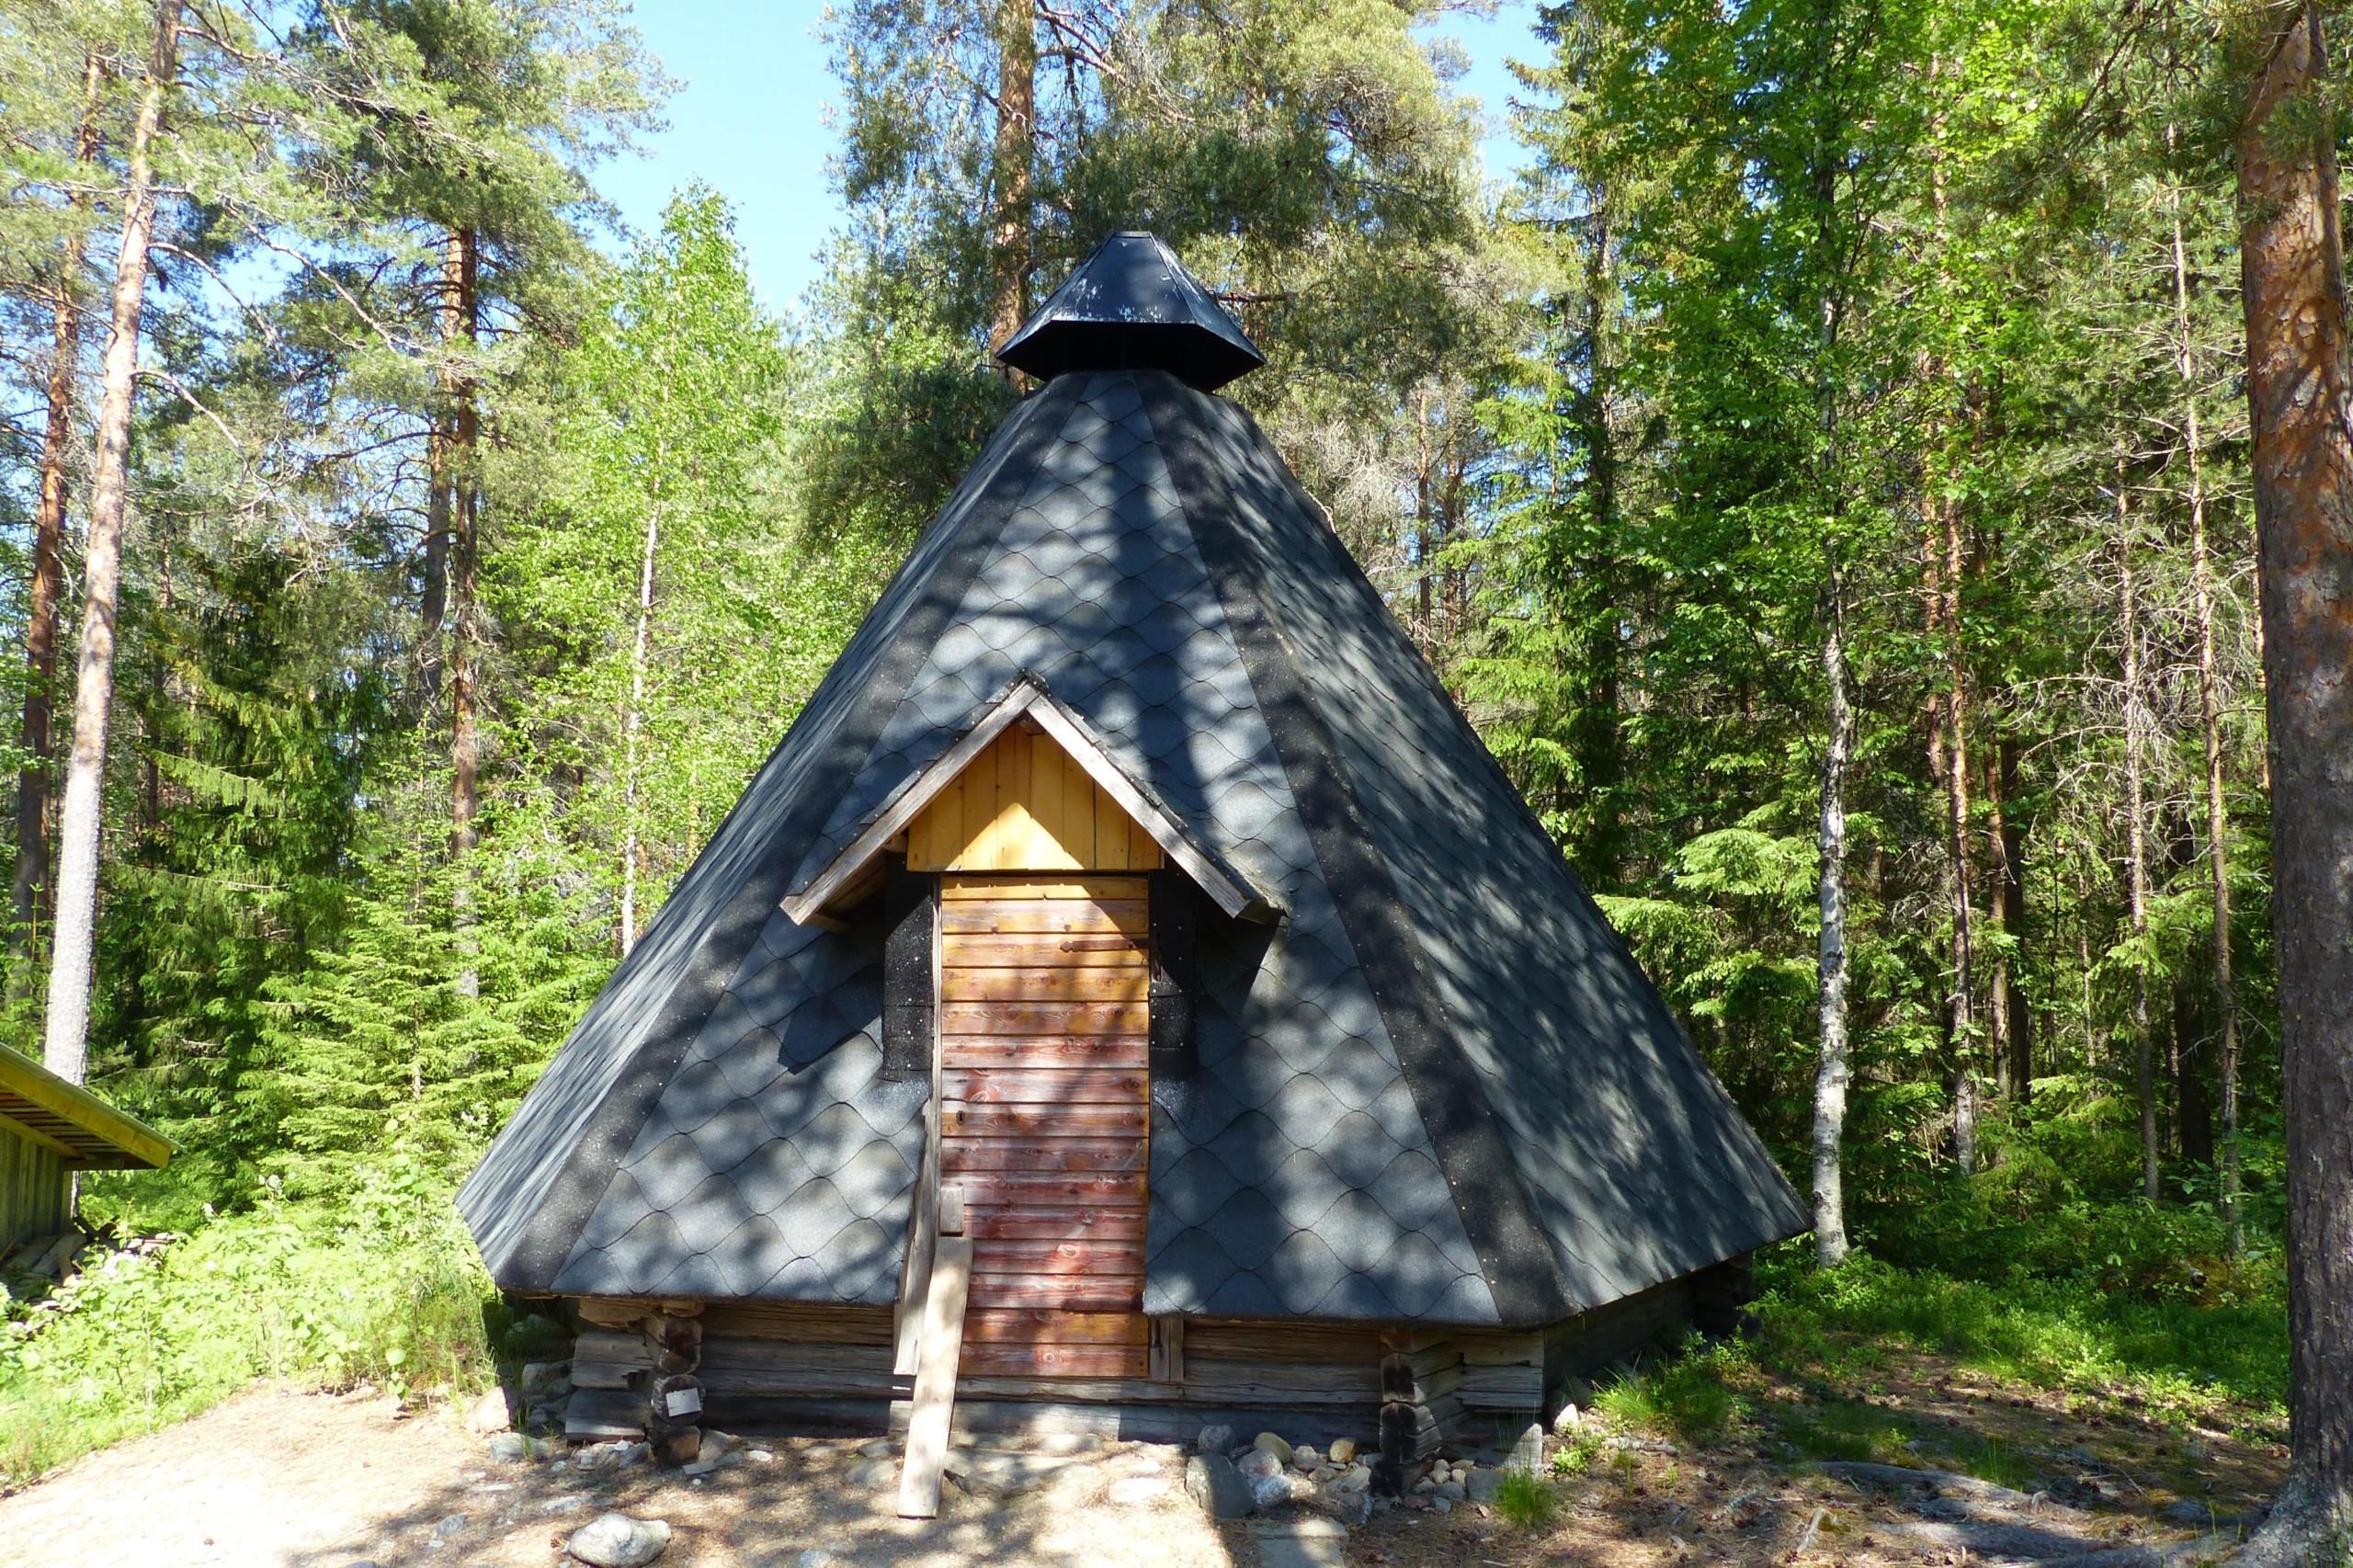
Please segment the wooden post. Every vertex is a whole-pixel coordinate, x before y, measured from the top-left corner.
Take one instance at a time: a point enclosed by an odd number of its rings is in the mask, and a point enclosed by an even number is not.
[[[910,1519],[937,1517],[959,1364],[972,1249],[972,1240],[964,1234],[961,1192],[948,1187],[940,1193],[938,1239],[924,1316],[922,1338],[898,1502],[898,1514]]]
[[[650,1448],[656,1462],[675,1465],[691,1462],[699,1455],[700,1438],[701,1388],[694,1374],[699,1364],[701,1332],[699,1302],[665,1302],[658,1314],[647,1318],[646,1332],[654,1375],[649,1379],[647,1432]]]

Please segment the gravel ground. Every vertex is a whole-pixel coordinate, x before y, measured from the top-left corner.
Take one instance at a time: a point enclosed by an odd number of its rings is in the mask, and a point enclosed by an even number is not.
[[[1074,1459],[1041,1488],[1004,1502],[946,1486],[940,1518],[918,1523],[894,1516],[896,1463],[861,1459],[857,1441],[779,1440],[767,1463],[742,1462],[697,1482],[640,1465],[614,1474],[584,1475],[566,1463],[498,1464],[447,1407],[399,1417],[389,1401],[257,1390],[193,1420],[89,1457],[0,1503],[0,1536],[14,1559],[52,1568],[339,1568],[357,1562],[556,1568],[568,1533],[605,1510],[668,1521],[675,1533],[658,1568],[793,1568],[804,1550],[817,1546],[858,1567],[957,1568],[981,1563],[1051,1568],[1227,1568],[1238,1559],[1182,1489],[1182,1456],[1164,1447],[1118,1444]]]

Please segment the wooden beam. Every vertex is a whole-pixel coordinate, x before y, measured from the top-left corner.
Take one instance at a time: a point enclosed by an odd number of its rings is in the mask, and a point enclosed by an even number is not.
[[[894,1371],[901,1376],[913,1376],[918,1368],[921,1346],[921,1333],[936,1251],[937,1197],[939,1153],[934,1127],[938,1101],[935,1098],[925,1108],[926,1132],[922,1176],[913,1194],[908,1243],[899,1298],[894,1309]]]
[[[173,1147],[168,1141],[140,1121],[121,1112],[82,1087],[73,1085],[10,1049],[0,1047],[0,1093],[14,1096],[33,1108],[50,1114],[105,1142],[127,1158],[126,1163],[159,1169],[166,1164]],[[95,1164],[87,1151],[77,1151],[74,1157],[84,1165]]]
[[[962,1325],[972,1243],[963,1235],[942,1235],[938,1241],[926,1312],[919,1369],[916,1375],[897,1507],[901,1517],[935,1518],[938,1513],[941,1480],[949,1434],[958,1368],[961,1354]]]
[[[1112,799],[1230,917],[1267,922],[1279,916],[1276,906],[1196,840],[1170,811],[1113,762],[1085,722],[1053,698],[1035,677],[1025,674],[972,729],[900,789],[873,821],[817,873],[805,889],[782,900],[779,907],[789,919],[805,925],[847,892],[875,858],[997,737],[1025,716],[1061,746],[1099,789]]]

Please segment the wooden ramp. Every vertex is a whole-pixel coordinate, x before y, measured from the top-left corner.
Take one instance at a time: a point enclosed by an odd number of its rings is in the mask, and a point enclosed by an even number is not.
[[[937,1517],[962,1340],[965,1306],[972,1256],[972,1240],[963,1233],[962,1206],[951,1190],[941,1193],[938,1225],[926,1294],[911,1418],[907,1432],[897,1509],[904,1518]]]

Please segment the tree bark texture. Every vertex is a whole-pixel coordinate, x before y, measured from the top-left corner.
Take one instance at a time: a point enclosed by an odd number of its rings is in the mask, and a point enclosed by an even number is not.
[[[1839,1264],[1850,1250],[1843,1217],[1842,1139],[1850,1076],[1844,869],[1847,851],[1846,791],[1857,726],[1850,701],[1841,588],[1834,562],[1829,573],[1822,656],[1826,695],[1827,740],[1823,763],[1819,843],[1819,1048],[1812,1139],[1813,1198],[1818,1259],[1824,1267]]]
[[[2193,611],[2198,639],[2197,660],[2203,752],[2208,868],[2210,874],[2212,975],[2221,1030],[2216,1069],[2220,1078],[2222,1130],[2221,1153],[2220,1198],[2234,1254],[2243,1248],[2238,1140],[2238,1016],[2233,961],[2226,780],[2216,641],[2211,541],[2189,303],[2188,270],[2177,188],[2171,193],[2171,241],[2177,328],[2177,367],[2184,395],[2186,460],[2188,475]]]
[[[2321,13],[2308,5],[2272,19],[2235,150],[2273,807],[2274,899],[2286,1129],[2290,1353],[2290,1468],[2279,1502],[2242,1562],[2302,1562],[2353,1524],[2353,1158],[2346,1139],[2353,1121],[2353,460],[2338,184]]]
[[[2147,824],[2143,761],[2147,722],[2143,700],[2137,578],[2129,530],[2131,525],[2124,464],[2118,460],[2115,494],[2122,653],[2123,762],[2126,788],[2127,886],[2130,929],[2134,943],[2132,1024],[2135,1081],[2140,1114],[2144,1198],[2154,1203],[2161,1196],[2160,1152],[2151,1004],[2146,966],[2149,937]]]
[[[182,0],[158,0],[151,52],[128,145],[122,228],[111,301],[109,335],[102,361],[101,400],[93,460],[73,733],[59,820],[59,865],[44,1048],[45,1065],[72,1084],[85,1081],[93,975],[95,921],[104,776],[113,688],[121,540],[127,507],[127,468],[139,352],[140,319],[157,203],[151,166],[151,145],[160,127],[176,69]]]
[[[993,165],[996,210],[991,244],[995,272],[990,342],[1002,346],[1027,319],[1034,169],[1034,111],[1036,51],[1034,0],[999,0],[996,20],[999,68]]]
[[[18,770],[15,808],[16,846],[8,943],[12,991],[29,990],[31,954],[49,885],[50,858],[48,806],[54,752],[53,717],[64,528],[68,508],[74,395],[79,366],[81,276],[85,252],[85,238],[78,227],[69,233],[61,256],[52,323],[52,354],[45,383],[46,421],[36,514],[26,634],[27,679],[19,741],[28,761]],[[74,146],[76,161],[86,165],[97,154],[97,111],[103,66],[95,51],[85,61],[83,108]],[[77,195],[69,201],[77,210],[85,199]]]
[[[631,665],[631,694],[625,722],[622,880],[619,943],[620,956],[627,959],[636,944],[640,848],[638,819],[639,762],[661,516],[661,475],[665,454],[656,449],[642,552]]]
[[[451,852],[459,869],[452,902],[465,961],[456,980],[460,996],[477,995],[480,977],[472,960],[471,871],[463,865],[478,843],[480,749],[478,705],[483,634],[478,600],[479,551],[479,492],[476,466],[479,419],[471,369],[459,372],[448,450],[449,495],[448,574],[450,628],[451,760],[452,765]],[[458,351],[470,355],[478,333],[478,247],[473,231],[462,228],[451,232],[448,244],[458,320],[453,335]]]

